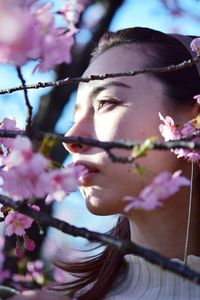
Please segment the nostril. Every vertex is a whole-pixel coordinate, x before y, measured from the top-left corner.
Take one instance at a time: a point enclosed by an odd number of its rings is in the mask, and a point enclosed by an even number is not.
[[[83,151],[88,147],[79,143],[75,144],[77,143],[71,143],[73,144],[68,144],[67,147],[69,151],[73,153],[73,152],[76,153],[74,152],[79,152]]]

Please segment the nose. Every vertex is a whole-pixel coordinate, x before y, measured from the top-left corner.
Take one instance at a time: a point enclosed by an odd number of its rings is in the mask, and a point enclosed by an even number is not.
[[[77,122],[69,129],[65,135],[67,137],[76,136],[80,136],[86,138],[91,138],[91,136],[89,132],[89,125],[88,127],[86,123],[80,121],[78,122]],[[79,142],[74,142],[70,143],[63,143],[64,146],[66,150],[72,154],[78,153],[82,153],[87,151],[90,147],[89,145],[85,145]]]

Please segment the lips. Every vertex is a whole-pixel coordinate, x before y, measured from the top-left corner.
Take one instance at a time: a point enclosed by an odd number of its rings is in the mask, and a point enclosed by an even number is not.
[[[99,173],[100,173],[100,171],[94,164],[87,162],[82,161],[79,161],[75,162],[75,165],[79,165],[84,167],[84,169],[80,177],[79,178],[79,185],[82,186],[88,186],[92,184],[92,181],[95,176]]]

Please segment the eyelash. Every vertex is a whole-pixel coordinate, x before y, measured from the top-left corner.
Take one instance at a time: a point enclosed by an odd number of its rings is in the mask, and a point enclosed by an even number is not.
[[[119,101],[117,101],[113,99],[107,99],[109,100],[101,99],[103,100],[99,100],[97,101],[95,106],[97,107],[96,111],[98,112],[100,110],[106,105],[106,106],[109,105],[115,105],[119,104]]]

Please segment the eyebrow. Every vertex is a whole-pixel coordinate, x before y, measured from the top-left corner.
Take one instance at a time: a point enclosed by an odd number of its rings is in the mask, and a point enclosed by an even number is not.
[[[110,81],[110,82],[103,84],[97,87],[94,87],[92,91],[89,94],[89,99],[91,99],[97,97],[98,94],[103,91],[110,87],[114,86],[119,87],[127,88],[131,88],[131,86],[122,82],[118,81]],[[76,104],[74,108],[73,116],[74,114],[75,116],[75,114],[80,108],[80,104]]]

